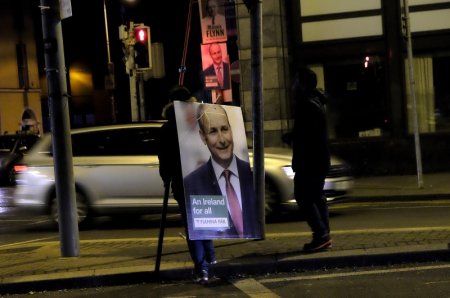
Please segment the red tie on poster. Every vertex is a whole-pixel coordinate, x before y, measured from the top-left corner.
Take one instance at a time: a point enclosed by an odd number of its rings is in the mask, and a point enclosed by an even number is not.
[[[231,217],[235,227],[238,233],[241,238],[243,237],[243,222],[242,213],[238,199],[235,191],[230,181],[230,171],[228,170],[224,170],[223,174],[225,178],[226,184],[226,189],[227,197],[230,209]]]
[[[224,86],[223,85],[223,77],[222,75],[221,68],[219,65],[217,68],[217,76],[220,87]]]

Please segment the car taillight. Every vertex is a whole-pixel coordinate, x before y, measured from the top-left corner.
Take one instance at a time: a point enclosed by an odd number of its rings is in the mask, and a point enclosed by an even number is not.
[[[14,170],[16,173],[25,172],[27,171],[27,166],[25,165],[18,164],[14,166]]]

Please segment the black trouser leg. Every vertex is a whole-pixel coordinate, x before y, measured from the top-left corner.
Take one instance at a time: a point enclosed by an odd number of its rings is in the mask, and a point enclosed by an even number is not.
[[[304,216],[313,233],[313,238],[317,239],[329,236],[329,228],[328,209],[326,203],[323,198],[323,194],[324,178],[302,175],[301,176],[296,174],[294,178],[294,192],[296,200],[301,212]]]

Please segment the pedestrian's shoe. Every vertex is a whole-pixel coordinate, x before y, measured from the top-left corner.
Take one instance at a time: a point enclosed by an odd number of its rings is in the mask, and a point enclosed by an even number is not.
[[[315,239],[313,239],[313,241],[304,245],[303,250],[306,253],[312,253],[329,249],[332,247],[332,242],[331,238],[327,237],[323,238]]]
[[[216,260],[215,254],[207,253],[205,257],[206,262],[209,264],[214,265],[218,263],[217,258]]]
[[[207,284],[209,279],[208,275],[208,271],[203,269],[199,273],[195,273],[194,276],[194,281],[200,283],[201,285],[205,285]]]
[[[201,275],[199,283],[203,285],[206,285],[207,284],[209,279],[208,272],[207,270],[202,270],[201,273]]]

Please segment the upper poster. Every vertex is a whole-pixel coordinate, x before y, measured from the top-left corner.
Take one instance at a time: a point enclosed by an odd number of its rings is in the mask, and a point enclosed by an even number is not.
[[[231,89],[230,65],[228,56],[226,43],[213,43],[209,44],[201,44],[202,62],[202,66],[204,79],[204,83],[205,89],[220,89],[222,90]]]
[[[225,17],[223,0],[199,0],[199,7],[201,22],[202,33],[202,37],[203,43],[220,42],[227,41],[227,36],[226,19]]]
[[[243,119],[240,107],[200,103],[191,103],[175,101],[175,110],[184,183],[189,239],[194,240],[217,239],[234,239],[238,238],[253,239],[261,239],[263,221],[260,210],[262,201],[256,198],[253,183],[253,176],[250,166]]]

